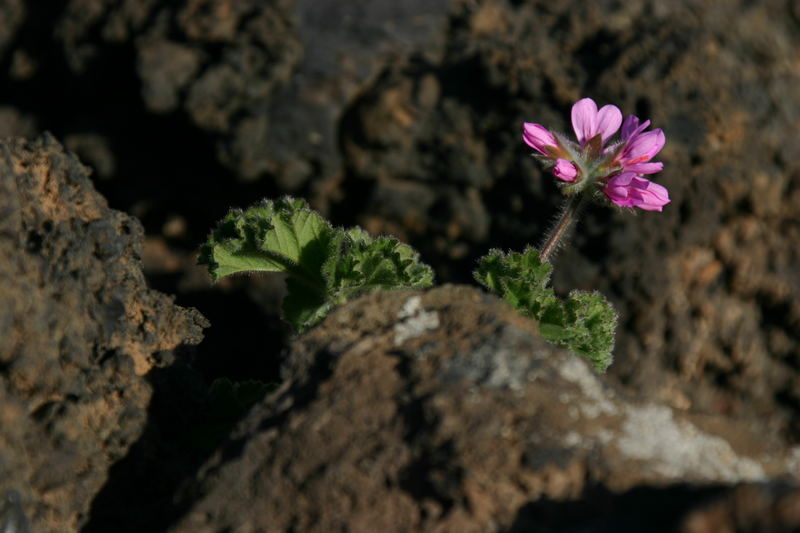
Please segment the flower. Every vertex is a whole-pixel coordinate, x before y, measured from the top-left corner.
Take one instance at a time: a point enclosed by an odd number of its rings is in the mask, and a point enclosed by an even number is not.
[[[637,175],[633,172],[625,172],[609,179],[601,190],[614,204],[625,207],[637,207],[644,210],[657,211],[662,211],[662,207],[670,202],[667,188]]]
[[[667,189],[643,177],[660,172],[664,163],[651,161],[665,145],[665,135],[661,129],[646,130],[650,124],[649,120],[642,120],[631,114],[623,122],[621,110],[613,105],[605,105],[599,109],[591,98],[583,98],[572,105],[571,120],[577,142],[534,123],[523,123],[523,141],[539,153],[537,157],[549,166],[566,194],[575,195],[587,190],[600,191],[616,205],[659,211],[670,201]],[[620,134],[618,141],[610,142],[618,130]]]

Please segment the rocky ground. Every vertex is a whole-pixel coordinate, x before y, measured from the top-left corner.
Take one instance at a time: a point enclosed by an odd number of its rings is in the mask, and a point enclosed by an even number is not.
[[[37,531],[494,531],[788,531],[800,526],[797,447],[800,440],[800,117],[800,3],[783,0],[543,2],[532,0],[339,1],[335,0],[70,0],[56,4],[0,0],[0,138],[0,176],[0,498],[0,524],[24,513]],[[566,131],[570,105],[584,95],[651,119],[667,135],[659,177],[674,201],[661,213],[627,214],[597,207],[586,214],[573,243],[555,260],[555,288],[601,290],[622,315],[613,365],[604,377],[538,340],[534,326],[477,290],[459,286],[419,295],[374,296],[346,307],[301,339],[294,339],[276,316],[283,282],[271,277],[227,280],[213,287],[193,262],[197,246],[228,208],[287,193],[306,198],[334,222],[393,234],[417,247],[443,283],[470,283],[474,261],[491,247],[518,248],[537,242],[557,209],[559,192],[519,139],[522,121],[535,121]],[[279,386],[250,411],[230,393],[247,379]],[[397,328],[415,334],[397,344]]]

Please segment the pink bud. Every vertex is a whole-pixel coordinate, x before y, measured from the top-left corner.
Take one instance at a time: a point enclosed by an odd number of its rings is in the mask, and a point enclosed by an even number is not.
[[[572,163],[567,160],[558,158],[555,166],[553,169],[553,174],[559,179],[566,182],[574,182],[578,172],[576,167]]]
[[[547,147],[557,147],[557,141],[551,132],[539,124],[529,123],[524,123],[523,128],[523,141],[542,154],[547,156]]]

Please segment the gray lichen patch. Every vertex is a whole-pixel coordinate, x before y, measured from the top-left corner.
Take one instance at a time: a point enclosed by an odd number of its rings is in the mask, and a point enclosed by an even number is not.
[[[407,342],[439,327],[439,315],[434,311],[426,311],[421,304],[422,300],[420,295],[410,296],[397,316],[399,320],[394,326],[394,346],[400,346]]]
[[[589,418],[595,418],[603,414],[610,415],[617,414],[618,410],[614,402],[614,391],[603,384],[597,374],[593,371],[582,361],[576,358],[571,358],[563,361],[559,368],[560,376],[567,381],[578,386],[583,396],[578,406],[583,415]]]
[[[517,346],[524,334],[515,328],[503,327],[493,337],[484,339],[476,346],[469,350],[457,353],[448,360],[441,377],[444,381],[462,380],[491,388],[508,388],[514,390],[522,390],[527,383],[535,378],[536,370],[541,367],[541,361],[531,353]]]
[[[698,481],[732,482],[751,481],[763,481],[766,477],[763,467],[751,458],[739,456],[725,439],[702,432],[690,422],[676,419],[671,408],[651,404],[642,407],[630,406],[625,409],[625,417],[615,444],[621,453],[629,459],[643,462],[642,467],[664,478]]]

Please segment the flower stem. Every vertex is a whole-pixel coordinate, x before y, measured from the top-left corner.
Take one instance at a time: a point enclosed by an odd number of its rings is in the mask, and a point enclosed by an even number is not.
[[[540,258],[544,261],[549,261],[558,249],[569,232],[574,226],[577,221],[579,215],[586,203],[588,195],[584,193],[571,196],[564,203],[559,217],[548,233],[545,241],[540,248]]]

